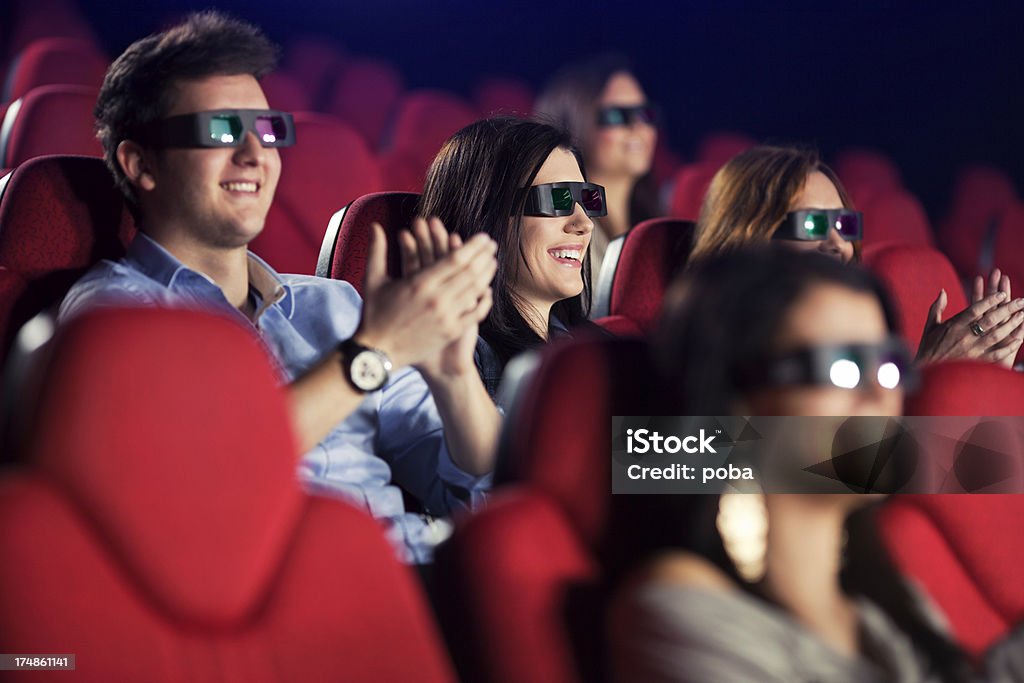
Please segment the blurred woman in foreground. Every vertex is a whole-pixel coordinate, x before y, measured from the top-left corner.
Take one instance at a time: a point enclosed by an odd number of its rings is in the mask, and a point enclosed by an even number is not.
[[[649,558],[619,590],[611,617],[615,677],[621,681],[773,682],[970,681],[968,661],[945,634],[936,613],[893,568],[875,534],[869,495],[812,495],[745,493],[730,489],[720,495],[648,496],[668,534],[647,550]],[[895,334],[894,318],[883,291],[871,275],[819,255],[764,248],[697,262],[670,300],[656,348],[663,370],[676,393],[669,408],[678,415],[788,415],[899,416],[905,384],[913,369]],[[990,654],[990,674],[1012,674],[1014,645],[1008,641]],[[852,388],[839,387],[833,370],[840,359],[856,363],[859,379]]]

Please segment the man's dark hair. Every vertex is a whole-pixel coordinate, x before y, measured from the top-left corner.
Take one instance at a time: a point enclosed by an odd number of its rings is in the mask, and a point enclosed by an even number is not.
[[[142,127],[165,116],[173,105],[179,82],[212,76],[250,74],[259,79],[275,67],[279,49],[256,26],[214,11],[205,11],[189,15],[181,24],[134,42],[113,63],[107,71],[94,111],[98,138],[103,146],[106,163],[119,187],[133,209],[137,209],[137,199],[116,158],[117,146],[124,140],[137,138]]]

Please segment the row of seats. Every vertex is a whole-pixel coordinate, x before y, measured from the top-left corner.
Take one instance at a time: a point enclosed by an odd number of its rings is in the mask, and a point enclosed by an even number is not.
[[[6,350],[15,331],[34,314],[59,302],[64,292],[91,264],[102,258],[118,258],[134,234],[133,222],[99,158],[55,156],[29,160],[7,177],[0,203],[0,290],[4,295],[0,315],[0,350]],[[332,216],[315,215],[310,202],[290,202],[289,182],[297,193],[308,178],[297,172],[283,175],[281,195],[270,210],[269,227],[253,244],[257,252],[272,253],[277,241],[300,242],[317,275],[344,279],[361,288],[370,226],[376,220],[393,233],[410,223],[418,196],[414,193],[356,191],[360,198]],[[611,243],[595,288],[595,315],[606,328],[620,334],[637,334],[653,330],[667,286],[685,263],[693,235],[693,223],[674,219],[651,219]],[[955,270],[943,254],[932,246],[886,243],[864,247],[863,263],[880,277],[892,293],[904,338],[910,348],[917,348],[929,306],[940,289],[947,290],[949,311],[960,311],[968,304]],[[1009,234],[1024,235],[1024,209],[1010,214],[1018,228]],[[389,265],[394,276],[399,272],[398,253],[392,253]],[[310,233],[309,227],[327,223],[326,233]],[[354,186],[367,180],[356,175],[350,180]]]
[[[421,680],[454,681],[453,667],[413,573],[398,564],[372,519],[340,502],[304,495],[293,478],[296,446],[272,364],[249,330],[222,316],[193,311],[106,309],[84,316],[59,332],[38,371],[21,468],[0,474],[0,538],[8,552],[0,566],[0,640],[9,651],[37,651],[44,642],[78,654],[78,677],[87,680],[202,680],[228,670],[240,680]],[[607,425],[593,415],[657,414],[657,395],[642,369],[650,362],[642,339],[591,338],[553,345],[511,408],[492,500],[486,510],[458,521],[455,533],[437,556],[438,602],[455,667],[463,681],[598,680],[605,674],[604,609],[617,535],[643,524],[669,522],[626,517],[613,499],[607,461]],[[1009,568],[1024,562],[1020,496],[896,496],[883,507],[882,535],[902,570],[919,582],[949,617],[954,636],[976,656],[1024,617],[1024,589]],[[1024,377],[993,365],[956,363],[925,368],[922,389],[905,407],[910,414],[959,415],[1024,411]],[[263,426],[257,436],[237,427],[255,420]],[[242,452],[251,466],[239,478],[236,458]],[[567,420],[578,427],[565,435]]]
[[[332,115],[299,111],[295,115],[299,144],[281,151],[284,173],[263,234],[251,245],[281,272],[313,273],[324,226],[336,210],[358,196],[387,189],[415,192],[420,190],[427,165],[446,135],[473,118],[471,109],[455,115],[458,108],[444,92],[418,92],[407,95],[396,125],[395,147],[383,156],[375,154],[362,136],[348,124]],[[839,172],[852,180],[847,181],[866,217],[866,247],[900,243],[932,248],[945,246],[946,253],[958,255],[953,264],[962,280],[997,264],[1016,281],[1024,281],[1024,268],[1017,245],[1021,207],[1009,179],[996,170],[975,166],[964,171],[954,196],[953,212],[936,239],[922,206],[912,195],[896,186],[882,187],[878,180],[857,184],[857,177],[898,179],[897,171],[874,155],[852,152],[837,161]],[[98,156],[102,153],[93,131],[92,112],[97,90],[89,86],[49,85],[35,89],[9,106],[0,133],[0,160],[9,169],[31,158],[48,154],[80,154]],[[684,165],[673,178],[669,215],[675,219],[696,220],[707,187],[723,160]],[[704,152],[725,156],[753,143],[748,139],[723,137]],[[872,175],[870,168],[890,168]]]

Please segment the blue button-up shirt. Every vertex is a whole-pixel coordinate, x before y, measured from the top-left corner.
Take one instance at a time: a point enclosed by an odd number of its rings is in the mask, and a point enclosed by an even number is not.
[[[474,478],[452,464],[444,439],[442,422],[426,383],[416,370],[406,368],[396,371],[382,390],[370,393],[357,409],[300,460],[299,477],[311,492],[339,495],[364,508],[383,523],[402,560],[420,563],[431,561],[434,546],[446,537],[451,527],[447,523],[406,511],[400,486],[421,502],[428,516],[440,517],[479,501],[489,483],[489,477]],[[353,335],[360,319],[361,299],[353,287],[346,282],[308,276],[279,274],[251,252],[248,265],[251,297],[257,309],[253,323],[278,364],[283,380],[290,381],[303,374],[341,341]],[[61,321],[92,305],[127,303],[176,307],[187,306],[217,310],[249,320],[227,301],[219,285],[203,274],[190,269],[141,231],[119,262],[102,261],[73,286],[62,303],[59,315]]]

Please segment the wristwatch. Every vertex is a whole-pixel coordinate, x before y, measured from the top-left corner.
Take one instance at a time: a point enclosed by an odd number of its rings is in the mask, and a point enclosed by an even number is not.
[[[382,351],[364,346],[350,338],[340,343],[338,347],[341,354],[342,369],[351,385],[359,392],[364,393],[379,390],[388,381],[390,372],[393,366],[388,356]]]

